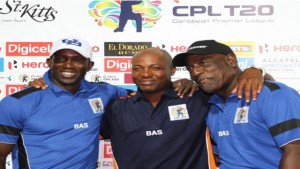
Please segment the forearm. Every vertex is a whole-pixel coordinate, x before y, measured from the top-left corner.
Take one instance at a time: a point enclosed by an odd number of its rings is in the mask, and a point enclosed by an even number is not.
[[[296,153],[291,153],[287,155],[284,154],[280,162],[280,167],[278,168],[283,169],[299,169],[300,167],[300,161],[299,163],[300,157],[300,152]]]
[[[0,157],[0,169],[5,169],[6,167],[6,158],[2,157]]]
[[[296,145],[298,146],[288,149],[284,150],[284,152],[281,159],[280,163],[280,167],[278,168],[283,169],[299,169],[300,167],[300,161],[299,163],[300,157],[300,147],[299,147],[300,145]]]

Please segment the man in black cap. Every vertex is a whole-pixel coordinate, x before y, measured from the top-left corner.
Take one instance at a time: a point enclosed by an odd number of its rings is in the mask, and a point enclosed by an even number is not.
[[[179,67],[186,66],[186,56],[190,54],[202,55],[207,54],[212,54],[217,53],[225,55],[232,53],[234,53],[230,47],[224,44],[217,42],[214,40],[205,40],[201,41],[197,41],[192,44],[185,53],[182,53],[175,56],[172,61],[174,65],[175,66]],[[244,88],[247,89],[252,88],[252,93],[251,91],[252,96],[249,96],[250,92],[245,92],[244,96],[246,101],[248,102],[250,101],[250,97],[254,100],[255,100],[257,95],[253,91],[257,90],[257,93],[259,93],[262,87],[258,82],[257,84],[259,85],[255,86],[252,86],[248,88]],[[266,81],[267,80],[274,80],[272,76],[266,73],[265,69],[258,67],[253,66],[250,68],[255,68],[261,71],[262,73],[262,77],[264,77]],[[244,86],[247,82],[246,78],[240,78],[244,75],[242,74],[239,78],[238,80],[242,80],[244,81],[239,81],[237,88],[241,88],[241,86]],[[242,90],[237,90],[237,94],[238,98],[242,98]],[[251,70],[255,71],[257,70],[253,69]],[[253,85],[254,83],[250,84],[248,85]]]
[[[300,165],[299,161],[300,157],[300,97],[298,92],[291,88],[281,83],[273,81],[266,81],[256,100],[246,102],[238,98],[234,91],[238,82],[238,78],[242,72],[239,68],[235,53],[226,45],[212,40],[196,41],[190,46],[187,52],[176,55],[173,59],[174,66],[186,66],[192,78],[204,92],[213,94],[209,101],[211,105],[206,121],[212,137],[214,141],[214,153],[218,154],[220,162],[220,169],[227,169],[254,168],[261,168],[276,169],[280,168],[289,169],[299,169]]]

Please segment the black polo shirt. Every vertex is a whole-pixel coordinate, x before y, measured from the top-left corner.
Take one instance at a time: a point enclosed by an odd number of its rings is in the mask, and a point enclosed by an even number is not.
[[[114,156],[120,169],[208,169],[208,158],[206,140],[205,136],[206,126],[205,119],[209,109],[208,100],[210,96],[198,90],[193,97],[186,96],[183,98],[179,98],[173,89],[169,89],[161,98],[155,109],[150,103],[138,90],[136,95],[130,98],[122,99],[118,99],[112,102],[108,107],[101,124],[101,135],[109,139],[110,137]]]

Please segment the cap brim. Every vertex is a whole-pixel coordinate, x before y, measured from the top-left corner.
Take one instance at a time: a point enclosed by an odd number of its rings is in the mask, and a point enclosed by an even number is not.
[[[182,54],[177,54],[172,60],[172,64],[176,67],[181,67],[186,66],[186,59],[187,55],[194,54],[196,53],[180,53]]]

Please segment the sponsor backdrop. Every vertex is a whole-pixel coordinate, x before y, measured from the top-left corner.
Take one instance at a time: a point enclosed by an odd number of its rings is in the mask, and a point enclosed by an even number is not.
[[[89,41],[93,47],[95,66],[87,75],[86,79],[93,82],[104,81],[127,88],[136,89],[131,78],[131,58],[137,51],[152,46],[162,48],[174,55],[187,49],[188,45],[197,40],[210,39],[215,39],[227,44],[234,50],[238,57],[240,67],[244,69],[254,64],[263,67],[278,81],[284,82],[300,92],[300,37],[299,33],[300,25],[298,20],[300,1],[296,0],[255,0],[235,0],[229,1],[209,0],[141,0],[132,3],[118,0],[0,0],[0,99],[23,88],[29,81],[42,76],[48,68],[45,61],[48,56],[53,41],[66,36],[75,36],[83,38]],[[99,168],[112,168],[111,156],[112,152],[109,142],[101,142],[100,149]],[[173,79],[189,77],[184,67],[178,69]],[[11,168],[11,160],[6,164]]]

